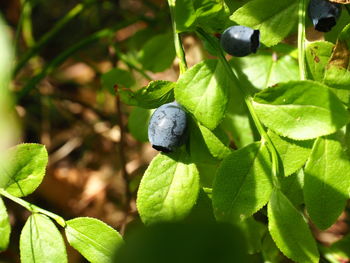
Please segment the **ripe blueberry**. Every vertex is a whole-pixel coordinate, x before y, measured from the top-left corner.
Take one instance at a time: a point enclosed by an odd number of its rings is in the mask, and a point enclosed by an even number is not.
[[[252,53],[256,53],[260,45],[260,30],[255,30],[251,28],[243,26],[231,26],[225,30],[221,36],[220,40],[222,48],[229,54],[233,56],[240,57],[246,56]]]
[[[327,0],[311,0],[308,7],[308,12],[310,19],[311,19],[316,30],[322,32],[329,32],[336,23],[341,13],[341,5],[336,3],[332,3]]]
[[[155,111],[151,117],[148,128],[148,137],[151,144],[154,149],[167,153],[167,152],[171,152],[177,147],[182,145],[185,141],[186,119],[186,114],[180,105],[176,102],[172,102],[161,106],[157,109]]]

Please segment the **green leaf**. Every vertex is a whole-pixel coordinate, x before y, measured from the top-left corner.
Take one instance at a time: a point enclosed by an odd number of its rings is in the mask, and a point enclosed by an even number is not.
[[[18,134],[16,122],[17,118],[17,113],[15,113],[15,107],[13,104],[12,98],[10,95],[9,83],[12,75],[12,71],[14,63],[14,55],[13,48],[14,44],[10,42],[11,36],[11,30],[8,29],[3,21],[1,14],[0,15],[0,32],[2,32],[0,35],[0,98],[0,154],[4,151],[14,143],[16,138]]]
[[[199,172],[200,178],[201,186],[212,187],[213,180],[218,166],[221,160],[231,153],[231,149],[227,146],[229,142],[229,139],[226,135],[220,128],[216,128],[215,130],[211,131],[198,123],[195,122],[195,120],[189,119],[188,125],[189,133],[189,137],[188,141],[189,146],[189,150],[191,161],[195,163]]]
[[[232,89],[225,118],[222,123],[222,127],[228,132],[229,132],[233,139],[235,145],[239,148],[246,146],[252,143],[257,139],[255,135],[255,128],[253,123],[251,119],[250,120],[250,115],[241,92],[236,89]],[[243,80],[240,85],[244,85]]]
[[[138,192],[137,203],[138,210],[142,221],[146,224],[150,224],[165,221],[175,221],[183,219],[190,211],[196,202],[199,189],[199,175],[195,164],[191,163],[188,156],[184,151],[179,150],[170,154],[159,154],[152,160],[141,181]]]
[[[213,262],[224,263],[235,262],[239,263],[256,262],[251,260],[252,258],[248,256],[243,236],[237,227],[227,224],[202,221],[192,223],[181,222],[156,224],[148,227],[139,228],[131,232],[125,243],[118,252],[113,262],[120,263],[206,263]]]
[[[204,163],[196,163],[197,168],[199,172],[200,178],[200,185],[203,187],[207,187],[212,188],[212,187],[216,172],[220,163],[220,161],[215,162],[217,163],[208,163],[210,162]],[[191,155],[191,159],[192,161],[192,157]]]
[[[261,30],[261,42],[267,46],[272,46],[279,43],[295,29],[298,19],[297,15],[298,7],[298,2],[294,0],[281,0],[277,1],[271,0],[252,0],[237,10],[235,12],[230,18],[238,24]]]
[[[308,159],[310,155],[314,140],[300,141],[295,141],[287,138],[281,137],[269,130],[268,134],[274,145],[280,157],[283,164],[284,170],[284,176],[288,176],[294,173],[300,169],[304,165]]]
[[[9,220],[9,219],[6,208],[2,199],[0,197],[0,237],[1,235],[0,242],[0,251],[2,251],[6,250],[9,244],[9,240],[11,231],[11,226]]]
[[[6,163],[2,168],[3,174],[0,178],[0,188],[4,189],[11,194],[18,197],[29,195],[31,193],[40,185],[45,174],[47,162],[48,162],[48,155],[44,145],[36,144],[20,144],[8,150],[6,159]]]
[[[112,94],[115,95],[115,85],[117,85],[125,88],[129,88],[135,84],[135,80],[131,73],[125,70],[117,68],[114,68],[109,71],[103,74],[101,77],[102,88],[108,91]]]
[[[143,142],[147,142],[148,140],[148,124],[152,114],[152,110],[145,109],[137,107],[134,107],[131,112],[128,119],[128,129],[132,136],[139,141]]]
[[[323,82],[326,66],[331,56],[333,48],[334,48],[334,44],[324,41],[316,41],[318,42],[313,42],[308,45],[305,52],[306,52],[306,62],[308,74],[309,78],[316,81]]]
[[[193,30],[195,26],[196,17],[197,18],[195,9],[193,4],[193,0],[177,0],[175,1],[174,14],[174,19],[176,24],[176,28],[177,32],[181,32]]]
[[[154,37],[147,41],[139,53],[139,60],[142,65],[144,69],[149,70],[153,72],[161,72],[170,67],[175,59],[175,50],[172,33],[167,33],[165,34],[158,35]]]
[[[349,63],[350,55],[350,49],[349,51],[350,43],[350,24],[345,27],[339,36],[336,44],[333,50],[333,52],[326,69],[325,76],[324,80],[326,84],[334,88],[339,89],[350,90],[349,83],[350,85],[350,61]]]
[[[0,86],[3,87],[7,87],[11,77],[12,68],[13,60],[13,52],[10,41],[10,33],[6,27],[4,23],[1,14],[0,16],[0,31],[4,33],[0,35]]]
[[[193,0],[194,6],[196,10],[196,14],[197,18],[196,20],[196,24],[208,32],[216,32],[220,31],[224,28],[226,28],[233,23],[229,20],[230,12],[229,8],[226,5],[224,1],[218,0]]]
[[[156,108],[162,105],[174,101],[174,94],[173,90],[175,86],[174,82],[159,80],[155,81],[151,81],[147,86],[140,89],[133,93],[130,89],[119,89],[118,92],[121,97],[121,100],[125,103],[129,105],[143,107],[141,108],[151,109]]]
[[[256,94],[253,101],[253,105],[259,117],[264,124],[266,126],[278,134],[282,136],[297,140],[304,140],[317,138],[317,137],[330,134],[341,128],[349,122],[349,115],[341,101],[332,93],[328,87],[316,82],[310,81],[290,81],[292,82],[282,83],[278,85],[262,91]]]
[[[280,179],[281,186],[281,190],[284,194],[291,202],[293,205],[297,207],[304,203],[303,189],[304,185],[304,173],[303,169],[300,169],[299,172],[289,176]]]
[[[225,137],[226,136],[221,130],[217,128],[216,130],[212,131],[203,126],[199,124],[199,128],[203,137],[205,143],[208,149],[212,156],[216,158],[221,160],[228,156],[231,152],[231,149],[225,144],[221,138]],[[226,137],[226,141],[229,142],[227,139]]]
[[[175,0],[174,16],[176,25],[177,32],[192,31],[198,26],[210,32],[217,32],[229,26],[230,22],[229,19],[230,11],[224,1],[218,0]]]
[[[229,88],[232,86],[231,82],[228,78],[226,72],[222,63],[217,60],[205,60],[194,66],[183,74],[180,78],[175,88],[175,99],[188,111],[195,116],[195,118],[205,126],[211,130],[215,129],[224,117],[226,110],[228,99]]]
[[[229,143],[229,139],[225,133],[219,127],[212,131],[208,129],[200,124],[195,122],[195,120],[190,120],[189,123],[190,138],[189,139],[189,145],[191,160],[196,163],[202,163],[211,164],[216,163],[220,160],[224,158],[231,153],[231,149],[227,146]]]
[[[298,212],[287,198],[278,190],[274,190],[271,197],[268,207],[269,231],[278,248],[289,258],[299,263],[317,263],[319,260],[319,255],[315,241],[309,228],[302,215]]]
[[[94,218],[84,217],[79,217],[73,219],[66,222],[67,224],[65,231],[69,244],[82,254],[89,262],[94,263],[108,263],[113,262],[113,258],[119,247],[123,244],[123,240],[119,233],[111,227],[99,220]]]
[[[262,241],[262,254],[265,261],[263,262],[266,263],[279,263],[286,262],[286,258],[284,256],[277,247],[270,234],[268,233],[267,233]]]
[[[190,158],[191,158],[192,162],[196,163],[196,165],[200,164],[216,164],[220,161],[213,157],[208,148],[206,144],[202,133],[199,127],[200,124],[191,118],[189,118],[188,123],[189,137],[188,141]]]
[[[43,215],[39,214],[32,214],[28,219],[21,233],[20,240],[20,254],[22,263],[33,263],[40,262],[63,263],[68,262],[66,250],[63,239],[60,233],[52,221],[47,217]]]
[[[349,195],[350,183],[349,179],[350,175],[350,161],[341,142],[334,136],[322,137],[317,139],[313,148],[311,156],[307,163],[305,170],[305,179],[304,192],[306,208],[313,222],[321,229],[325,229],[329,227],[333,224],[344,209]]]
[[[264,89],[270,86],[272,86],[280,82],[286,82],[292,80],[298,79],[299,75],[298,70],[298,66],[297,61],[288,55],[282,55],[280,56],[274,53],[262,51],[256,54],[240,58],[234,58],[230,60],[230,63],[233,67],[235,69],[239,68],[245,75],[246,77],[253,86],[258,89]]]
[[[254,143],[234,152],[223,160],[217,172],[213,187],[213,200],[214,214],[218,220],[223,221],[232,222],[249,217],[265,205],[269,199],[272,189],[271,166],[269,154],[265,145],[260,143]]]
[[[264,224],[257,221],[252,217],[250,217],[237,224],[245,238],[247,247],[248,249],[248,253],[251,254],[259,253],[261,250],[262,243],[262,239],[267,229],[265,225]]]

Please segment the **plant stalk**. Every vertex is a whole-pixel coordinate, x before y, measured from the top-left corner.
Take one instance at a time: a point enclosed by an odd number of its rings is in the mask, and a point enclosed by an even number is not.
[[[207,34],[203,29],[199,28],[198,27],[197,32],[203,37],[217,50],[220,61],[222,62],[228,74],[235,85],[241,92],[244,98],[246,104],[258,131],[262,138],[267,144],[267,147],[270,153],[272,162],[272,168],[273,180],[275,187],[279,189],[280,185],[278,177],[279,173],[279,161],[277,151],[257,115],[253,106],[252,98],[248,91],[241,85],[239,80],[233,71],[226,58],[220,46],[209,36]]]
[[[174,42],[176,54],[179,59],[179,61],[180,75],[187,71],[187,64],[184,49],[182,43],[181,37],[179,33],[177,33],[177,30],[175,18],[175,0],[168,0],[170,11],[172,23],[173,31]]]
[[[0,188],[0,195],[5,197],[20,205],[25,208],[32,213],[40,213],[45,215],[51,218],[57,222],[60,226],[65,227],[66,227],[66,223],[64,219],[60,216],[51,212],[36,206],[20,198],[14,196],[9,193],[5,190]]]
[[[305,21],[306,5],[306,1],[304,0],[299,0],[299,4],[298,15],[299,19],[298,24],[298,53],[299,73],[301,81],[306,79],[305,60]]]

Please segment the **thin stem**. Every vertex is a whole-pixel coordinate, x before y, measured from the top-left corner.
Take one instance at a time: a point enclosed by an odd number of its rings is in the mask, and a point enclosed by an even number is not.
[[[113,35],[116,31],[137,21],[137,17],[133,19],[128,21],[124,21],[120,24],[119,24],[114,27],[101,30],[85,38],[69,48],[60,54],[46,65],[41,72],[32,78],[27,83],[22,90],[17,93],[17,99],[19,100],[29,93],[40,81],[53,71],[59,66],[68,58],[76,52],[89,45],[103,38]]]
[[[267,147],[271,155],[272,163],[272,169],[273,179],[275,187],[280,188],[280,184],[278,179],[279,169],[279,161],[277,152],[270,138],[265,130],[256,113],[252,102],[252,98],[248,91],[241,84],[239,80],[233,71],[226,58],[223,52],[218,43],[214,42],[214,40],[209,36],[207,34],[203,29],[199,28],[198,27],[197,32],[203,37],[217,50],[220,61],[222,62],[229,76],[234,83],[237,88],[241,91],[242,95],[250,113],[259,133],[263,139],[267,143]]]
[[[180,75],[187,71],[187,64],[185,56],[184,48],[183,47],[181,38],[179,33],[177,33],[174,10],[175,8],[175,0],[168,0],[170,11],[172,23],[173,31],[174,42],[176,54],[180,61],[179,64],[180,71]]]
[[[130,178],[126,168],[127,161],[125,147],[126,139],[125,135],[124,118],[121,105],[121,102],[118,90],[118,85],[115,85],[114,87],[116,95],[116,109],[120,130],[120,140],[118,145],[119,149],[119,159],[121,167],[121,173],[124,183],[125,204],[124,208],[125,212],[124,217],[120,231],[122,235],[124,235],[127,223],[127,220],[130,213],[131,208],[132,194],[129,187],[130,185]],[[117,63],[117,54],[112,42],[112,44],[109,47],[110,60],[111,60],[113,67],[115,67]]]
[[[58,21],[56,22],[50,31],[45,34],[40,39],[23,57],[18,63],[15,68],[14,71],[14,75],[17,75],[18,73],[28,61],[40,51],[44,45],[45,45],[55,37],[71,20],[77,16],[83,11],[86,6],[87,5],[83,3],[79,3],[73,8],[63,17]],[[23,7],[26,8],[30,4],[27,4]]]
[[[127,213],[129,213],[130,209],[130,203],[132,199],[132,194],[129,188],[130,186],[130,178],[126,168],[126,164],[125,149],[126,149],[125,144],[126,137],[125,136],[124,118],[121,107],[121,102],[120,97],[116,91],[117,94],[116,99],[116,108],[119,122],[120,130],[119,154],[121,165],[122,176],[124,180],[125,186],[126,206]]]
[[[21,1],[21,6],[22,6],[20,15],[16,29],[14,42],[15,48],[16,53],[18,53],[19,47],[20,35],[23,25],[25,14],[25,6],[28,2],[28,0],[26,1]]]
[[[33,47],[31,46],[35,45],[35,42],[32,31],[32,24],[31,20],[32,6],[30,1],[21,1],[22,7],[23,5],[22,13],[23,17],[22,26],[22,30],[23,38],[26,43],[28,47]]]
[[[305,69],[305,25],[306,1],[304,0],[299,0],[299,9],[298,14],[299,18],[298,27],[298,51],[299,71],[300,79],[303,80],[307,79],[306,78]]]
[[[9,193],[5,190],[0,188],[0,195],[1,195],[9,199],[25,208],[29,211],[33,213],[40,213],[45,215],[51,218],[57,222],[57,223],[63,227],[66,227],[66,223],[64,219],[60,216],[51,212],[36,206],[20,198],[14,196]]]
[[[126,164],[127,162],[125,154],[126,154],[125,147],[126,140],[125,133],[124,118],[121,105],[121,102],[118,90],[118,85],[115,85],[114,87],[116,95],[116,108],[120,130],[120,140],[118,145],[119,147],[119,158],[121,166],[121,171],[125,186],[126,208],[126,214],[128,214],[130,210],[130,203],[132,199],[132,194],[129,189],[130,181],[129,175],[126,168]],[[117,56],[115,51],[116,51],[112,44],[111,44],[109,48],[110,59],[112,63],[113,67],[117,64]]]

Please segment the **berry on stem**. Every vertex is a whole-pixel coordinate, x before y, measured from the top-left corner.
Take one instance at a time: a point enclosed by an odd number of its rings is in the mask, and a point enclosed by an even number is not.
[[[174,151],[178,147],[185,143],[185,137],[187,123],[187,119],[185,111],[182,108],[177,102],[171,102],[173,103],[168,103],[161,106],[157,109],[155,111],[151,117],[149,124],[148,130],[148,134],[149,140],[153,148],[166,153]]]
[[[243,57],[248,55],[252,53],[256,53],[260,45],[260,31],[244,26],[231,26],[225,30],[221,36],[220,40],[222,48],[229,54],[233,56],[239,57]]]
[[[341,5],[336,3],[329,2],[328,0],[311,0],[308,7],[308,12],[310,19],[311,19],[316,30],[322,32],[328,32],[335,26],[337,21],[340,16],[341,12]]]

